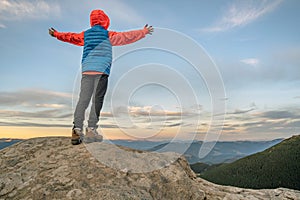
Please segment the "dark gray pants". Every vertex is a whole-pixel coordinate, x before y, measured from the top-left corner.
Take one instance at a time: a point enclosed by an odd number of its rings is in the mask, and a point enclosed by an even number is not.
[[[74,117],[74,127],[82,129],[86,110],[89,105],[91,99],[92,97],[92,103],[91,110],[89,115],[88,124],[89,127],[93,127],[98,128],[97,124],[99,120],[100,112],[102,108],[105,94],[106,94],[108,83],[108,75],[102,74],[104,75],[82,75],[81,84],[80,94],[78,102],[75,110]]]

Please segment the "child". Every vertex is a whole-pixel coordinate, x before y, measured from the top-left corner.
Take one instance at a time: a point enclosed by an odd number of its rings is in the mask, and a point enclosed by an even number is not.
[[[108,79],[112,62],[112,46],[124,45],[133,43],[145,37],[146,34],[151,34],[154,30],[152,26],[145,25],[144,29],[125,32],[116,32],[107,30],[110,24],[110,18],[101,10],[93,10],[90,15],[90,22],[91,28],[80,33],[62,33],[57,31],[53,28],[49,29],[49,34],[59,40],[83,47],[82,64],[82,71],[81,88],[78,102],[75,110],[71,141],[73,145],[79,145],[82,141],[89,142],[102,141],[102,136],[97,131],[100,112],[102,108],[104,97],[107,89]],[[83,124],[85,112],[92,97],[93,96],[92,104],[85,136],[83,134]]]

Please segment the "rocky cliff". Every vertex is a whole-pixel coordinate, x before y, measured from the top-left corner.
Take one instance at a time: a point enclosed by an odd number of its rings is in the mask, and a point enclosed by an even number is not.
[[[38,138],[27,140],[4,149],[0,151],[0,165],[1,169],[0,182],[0,200],[19,199],[43,199],[47,200],[62,199],[142,199],[178,199],[182,200],[187,199],[263,199],[300,199],[300,191],[285,189],[281,188],[273,190],[256,190],[244,189],[233,187],[215,185],[197,177],[191,170],[185,159],[174,153],[166,153],[162,154],[138,151],[106,143],[96,143],[74,146],[70,144],[69,138],[59,137],[52,138]]]

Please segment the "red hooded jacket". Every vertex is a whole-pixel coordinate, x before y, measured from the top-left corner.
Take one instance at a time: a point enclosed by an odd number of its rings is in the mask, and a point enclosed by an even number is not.
[[[148,32],[148,28],[144,28],[144,29],[125,32],[121,32],[109,31],[109,38],[112,45],[113,46],[118,46],[133,43],[145,37],[145,36]],[[56,38],[62,41],[71,43],[72,44],[80,46],[84,46],[84,31],[80,33],[69,33],[55,32],[54,35]],[[93,10],[90,15],[90,23],[91,27],[96,26],[94,25],[99,25],[106,29],[107,30],[110,24],[110,20],[108,16],[101,10]]]

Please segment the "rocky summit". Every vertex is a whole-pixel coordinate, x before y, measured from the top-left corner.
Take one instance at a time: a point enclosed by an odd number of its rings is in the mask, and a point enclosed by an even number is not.
[[[4,149],[0,151],[0,165],[1,169],[0,180],[0,200],[19,199],[45,200],[64,199],[84,199],[82,200],[104,199],[108,200],[129,199],[147,200],[154,199],[180,200],[225,199],[231,200],[240,199],[247,199],[251,200],[262,199],[300,199],[300,191],[285,189],[283,188],[263,190],[257,190],[245,189],[227,186],[222,186],[211,183],[199,178],[193,173],[184,157],[174,153],[160,153],[140,151],[127,148],[108,143],[95,143],[72,146],[69,138],[61,137],[54,137],[50,138],[37,138],[24,141]]]

